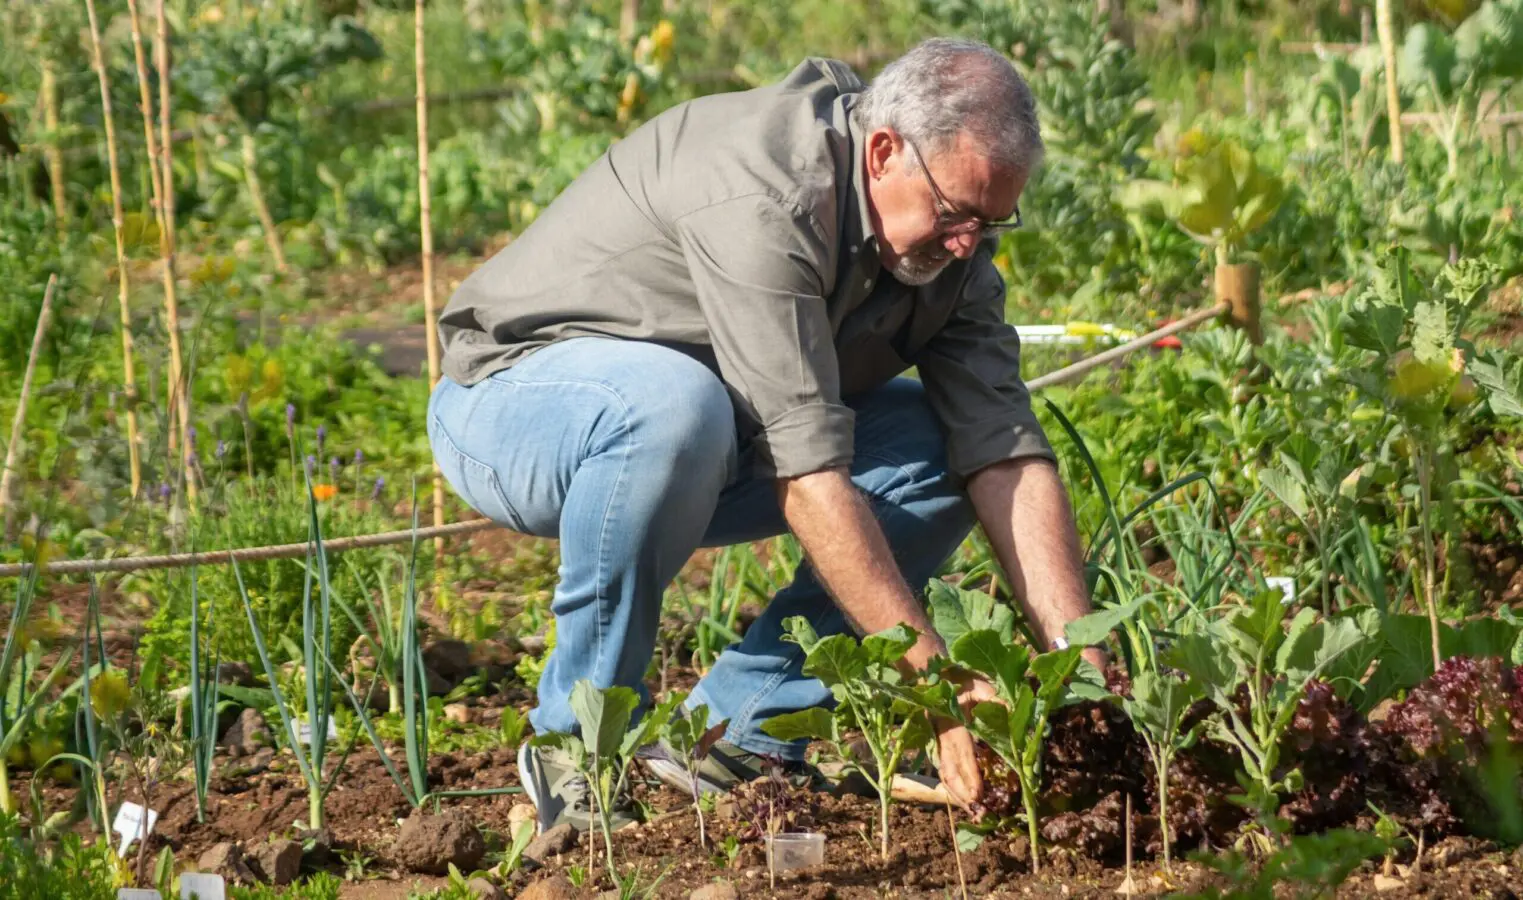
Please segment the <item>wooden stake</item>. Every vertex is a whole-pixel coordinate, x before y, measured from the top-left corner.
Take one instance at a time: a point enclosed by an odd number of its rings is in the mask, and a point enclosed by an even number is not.
[[[1229,304],[1228,315],[1233,324],[1245,331],[1254,346],[1260,346],[1263,342],[1261,319],[1259,270],[1257,262],[1219,263],[1215,270],[1214,284],[1217,300]]]
[[[169,26],[167,16],[167,0],[160,0],[155,49],[159,82],[160,174],[162,185],[162,209],[161,246],[164,251],[164,272],[166,325],[170,352],[169,397],[172,408],[178,411],[180,462],[183,470],[187,499],[193,506],[197,500],[197,485],[191,461],[189,383],[183,365],[175,284],[176,258],[176,230],[171,118],[171,69],[169,49]]]
[[[1376,14],[1378,35],[1382,48],[1386,80],[1389,129],[1392,160],[1398,164],[1404,164],[1404,150],[1396,51],[1396,38],[1390,0],[1376,0]]]
[[[150,163],[148,167],[156,221],[163,232],[163,189],[157,164],[158,156],[157,139],[153,127],[154,105],[150,94],[147,63],[143,46],[137,0],[127,0],[136,68],[138,77],[140,103],[146,147]]]
[[[625,44],[631,44],[635,41],[638,24],[640,8],[640,0],[622,0],[619,30],[619,40]]]
[[[429,173],[428,110],[425,46],[425,0],[415,0],[415,35],[416,97],[419,165],[420,215],[424,311],[430,390],[436,386],[441,376],[440,354],[435,307],[433,268],[434,245],[431,224],[431,202]],[[436,527],[444,524],[444,494],[442,476],[436,459],[433,464],[433,522]],[[444,545],[442,538],[436,540],[436,552],[442,556]]]
[[[55,66],[51,59],[44,58],[41,64],[41,95],[47,139],[44,145],[44,156],[47,162],[51,185],[51,197],[57,226],[61,233],[66,229],[68,214],[65,179],[64,156],[59,141],[60,124],[59,101]]]
[[[961,900],[967,900],[968,896],[960,848],[957,841],[953,807],[949,797],[946,804],[947,812],[959,883]]]
[[[135,377],[129,296],[130,288],[123,232],[124,219],[121,184],[108,71],[105,66],[94,0],[85,0],[90,30],[93,58],[100,86],[112,198],[112,215],[118,271],[118,287],[126,408],[126,423],[130,470],[131,495],[137,497],[141,487],[141,465],[136,410],[137,395]]]
[[[13,511],[10,507],[11,487],[19,460],[26,413],[31,388],[45,333],[50,321],[51,308],[56,287],[57,274],[50,276],[37,322],[24,376],[3,465],[0,469],[0,513],[4,514],[7,535],[11,532],[10,524]]]
[[[246,130],[242,135],[241,144],[242,162],[246,184],[278,273],[287,274],[289,270],[283,247],[283,243],[266,201],[257,171],[258,160],[256,143],[252,134]]]

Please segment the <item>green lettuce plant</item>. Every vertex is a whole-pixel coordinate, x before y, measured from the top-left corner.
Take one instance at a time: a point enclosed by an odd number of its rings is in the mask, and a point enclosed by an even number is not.
[[[928,708],[942,708],[948,704],[929,699],[899,666],[917,639],[917,632],[903,623],[858,641],[845,633],[820,638],[806,618],[797,615],[786,620],[786,639],[798,644],[805,651],[804,675],[817,678],[830,690],[836,702],[835,710],[815,707],[773,717],[761,725],[765,733],[780,740],[820,739],[852,770],[857,772],[877,791],[880,801],[880,856],[889,858],[889,812],[893,776],[906,754],[926,747],[933,735]],[[873,759],[860,759],[850,748],[849,732],[859,732]]]

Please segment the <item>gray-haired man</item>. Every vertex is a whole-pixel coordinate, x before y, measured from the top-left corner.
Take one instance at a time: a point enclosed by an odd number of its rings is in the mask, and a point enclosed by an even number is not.
[[[1031,94],[1007,60],[980,43],[929,40],[887,67],[868,89],[839,62],[810,59],[774,87],[697,99],[668,110],[615,145],[557,199],[525,233],[464,282],[441,317],[446,376],[430,400],[429,434],[447,480],[475,509],[517,530],[559,538],[563,563],[552,606],[558,635],[530,718],[538,732],[574,730],[568,695],[578,678],[639,688],[655,642],[663,591],[695,548],[794,533],[810,561],[698,685],[691,699],[730,724],[701,785],[720,790],[757,771],[759,754],[801,760],[804,747],[773,740],[759,728],[769,716],[831,701],[818,681],[802,676],[800,648],[780,640],[784,618],[803,614],[822,635],[852,627],[865,634],[905,622],[922,634],[906,661],[918,668],[943,649],[915,595],[977,522],[983,525],[1037,636],[1049,643],[1089,608],[1069,504],[1019,374],[1019,340],[1003,318],[1005,290],[990,258],[996,234],[1020,224],[1017,200],[1043,149]],[[553,752],[525,748],[519,765],[544,824],[586,821],[585,786]],[[971,737],[946,722],[938,737],[943,782],[965,803],[982,790]],[[989,685],[976,681],[963,694],[969,700],[993,696]],[[686,779],[676,766],[657,766],[664,778]],[[914,366],[920,381],[897,377]]]

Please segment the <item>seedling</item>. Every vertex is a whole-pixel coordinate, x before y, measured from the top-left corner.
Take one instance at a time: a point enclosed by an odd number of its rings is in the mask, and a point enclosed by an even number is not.
[[[1124,708],[1146,743],[1150,760],[1154,766],[1158,785],[1160,830],[1162,837],[1165,870],[1170,870],[1172,837],[1168,824],[1169,768],[1175,756],[1195,743],[1203,727],[1203,723],[1185,730],[1182,724],[1192,704],[1206,695],[1200,682],[1189,676],[1182,678],[1167,674],[1145,671],[1138,674],[1132,683],[1132,696],[1123,700]]]
[[[829,688],[838,703],[834,711],[816,707],[776,716],[762,724],[763,732],[781,740],[818,739],[826,742],[833,753],[870,783],[880,797],[880,856],[886,860],[889,854],[889,811],[892,777],[906,753],[924,748],[932,736],[929,713],[922,702],[897,666],[917,640],[917,632],[902,624],[857,641],[845,634],[820,638],[805,617],[795,616],[787,619],[785,638],[801,645],[806,655],[802,674],[817,678]],[[859,730],[873,758],[870,765],[853,754],[848,746],[848,732]]]
[[[986,743],[1018,776],[1030,840],[1033,872],[1040,872],[1038,796],[1041,781],[1040,772],[1041,753],[1050,712],[1060,703],[1067,681],[1079,667],[1081,648],[1074,647],[1033,657],[1027,648],[1005,641],[994,631],[981,629],[967,632],[950,646],[951,661],[988,677],[999,695],[1000,702],[983,701],[973,707],[967,723],[974,735]]]
[[[687,770],[692,788],[692,801],[698,824],[700,848],[707,849],[705,822],[696,772],[713,745],[725,734],[728,720],[709,727],[708,722],[709,708],[705,705],[699,705],[683,714],[670,717],[662,726],[660,734],[663,741],[680,756]]]

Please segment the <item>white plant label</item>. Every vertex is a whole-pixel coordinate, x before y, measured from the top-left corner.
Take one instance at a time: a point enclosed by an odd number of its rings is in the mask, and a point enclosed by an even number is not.
[[[161,894],[155,889],[125,888],[119,888],[117,896],[117,900],[162,900]]]
[[[297,741],[303,744],[310,744],[311,740],[312,730],[310,724],[306,722],[296,722]],[[334,719],[330,718],[327,721],[327,736],[329,740],[337,740],[339,736]]]
[[[1283,596],[1282,605],[1288,605],[1295,599],[1296,591],[1294,579],[1287,576],[1268,576],[1265,581],[1268,588],[1280,590]]]
[[[113,823],[113,831],[121,836],[118,854],[120,858],[125,858],[128,849],[133,842],[147,837],[152,831],[159,815],[157,811],[147,809],[136,803],[124,802],[119,809]]]
[[[179,876],[180,882],[180,900],[226,900],[226,889],[223,876],[215,874],[197,873],[184,873]]]

